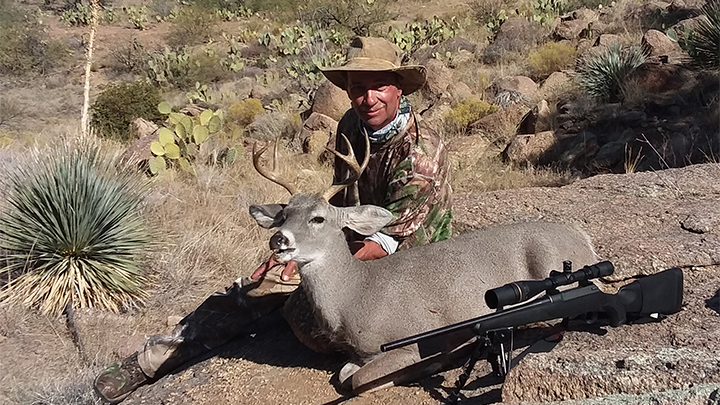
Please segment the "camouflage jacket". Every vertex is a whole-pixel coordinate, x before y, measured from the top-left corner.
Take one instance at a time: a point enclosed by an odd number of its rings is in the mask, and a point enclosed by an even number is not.
[[[381,231],[401,242],[398,249],[403,249],[449,238],[451,234],[451,221],[452,217],[449,163],[445,147],[438,134],[426,126],[411,112],[409,121],[404,129],[383,144],[371,144],[371,154],[369,162],[359,181],[331,199],[331,203],[338,206],[352,206],[358,204],[370,204],[387,208],[393,215],[394,220]],[[347,148],[340,134],[345,134],[350,141],[358,161],[362,163],[365,153],[365,143],[359,117],[351,108],[339,122],[335,148],[340,152],[347,153]],[[337,157],[335,161],[334,183],[338,183],[350,176],[350,168]]]

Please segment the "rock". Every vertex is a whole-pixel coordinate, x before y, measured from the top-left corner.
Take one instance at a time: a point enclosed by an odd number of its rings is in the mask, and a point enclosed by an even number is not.
[[[484,62],[490,64],[497,63],[505,52],[520,52],[538,43],[543,34],[538,24],[529,21],[523,17],[511,17],[502,24],[491,44],[485,48],[483,56]]]
[[[644,63],[633,72],[630,77],[633,82],[646,93],[658,95],[659,94],[668,94],[676,92],[681,89],[691,89],[698,81],[688,68],[680,65],[672,64],[666,64]]]
[[[337,130],[338,122],[330,117],[314,111],[307,120],[303,124],[300,135],[300,139],[302,143],[302,149],[304,153],[320,156],[325,150],[325,146],[335,147],[335,134]]]
[[[472,91],[468,85],[463,82],[457,81],[450,84],[447,89],[447,94],[448,92],[454,101],[459,102],[473,96]]]
[[[612,141],[602,145],[599,149],[593,160],[596,167],[601,168],[608,168],[613,171],[617,171],[620,165],[624,164],[625,154],[625,149],[627,146],[627,142],[623,141]]]
[[[599,149],[598,141],[595,135],[587,131],[583,131],[575,136],[566,140],[565,145],[570,145],[569,149],[567,146],[563,147],[564,152],[560,155],[560,161],[565,164],[571,166],[580,166],[587,165],[595,155]]]
[[[172,315],[171,315],[167,317],[166,324],[167,327],[174,328],[183,318],[182,316]]]
[[[123,153],[120,157],[119,162],[130,167],[142,168],[147,160],[151,159],[153,156],[150,150],[150,144],[159,138],[157,132],[160,128],[154,123],[140,118],[136,118],[130,125],[130,131],[136,139]]]
[[[578,351],[576,347],[571,347],[557,346],[551,353],[530,354],[516,367],[512,369],[506,378],[502,388],[503,403],[548,402],[562,400],[592,398],[621,394],[632,395],[670,390],[682,390],[699,384],[716,383],[720,378],[720,368],[717,357],[704,357],[703,353],[690,349],[668,347],[660,349],[645,348],[637,349],[626,349],[618,347],[610,349],[597,347],[593,350]],[[683,404],[687,402],[659,402],[649,401],[644,403]],[[652,327],[646,329],[644,333],[653,334]],[[638,330],[639,324],[632,327]],[[711,389],[704,395],[709,395]]]
[[[450,102],[451,101],[442,99],[436,103],[426,110],[422,112],[421,116],[424,121],[432,128],[439,130],[444,127],[444,118],[448,113],[451,109]]]
[[[122,339],[118,341],[113,352],[118,358],[122,359],[126,358],[130,356],[139,350],[143,347],[147,338],[144,334],[133,334],[132,336]]]
[[[520,93],[523,96],[528,100],[532,100],[537,96],[538,86],[533,80],[525,76],[507,76],[495,81],[491,87],[496,96],[502,92],[508,91]]]
[[[317,90],[313,98],[311,110],[329,117],[338,122],[351,106],[347,93],[327,80],[324,80]]]
[[[524,104],[518,103],[488,115],[471,124],[470,125],[470,131],[472,135],[480,135],[486,137],[497,151],[498,154],[503,151],[514,137],[517,125],[525,114],[531,109]]]
[[[571,78],[567,73],[561,72],[552,72],[550,76],[543,81],[538,90],[538,96],[545,99],[554,99],[560,94],[567,92],[573,85]]]
[[[588,8],[584,7],[571,12],[570,14],[574,20],[581,20],[589,22],[596,21],[598,20],[599,16],[597,12]]]
[[[556,138],[553,131],[545,131],[534,134],[522,135],[516,136],[508,146],[502,155],[503,159],[517,165],[535,165],[543,161],[548,160],[546,156],[556,142]]]
[[[588,28],[589,21],[583,20],[569,20],[567,21],[562,21],[558,23],[553,32],[554,37],[558,39],[563,39],[572,41],[577,39],[582,31]]]
[[[521,122],[518,126],[517,135],[525,134],[533,134],[544,131],[549,131],[552,127],[552,114],[546,100],[542,100],[535,106],[524,116]]]
[[[448,152],[451,157],[450,161],[454,168],[461,166],[467,167],[473,165],[481,158],[488,148],[490,144],[487,138],[477,135],[471,135],[453,138],[448,144]]]
[[[243,77],[233,83],[233,93],[238,100],[244,100],[250,97],[255,82],[256,81],[249,77]]]
[[[422,89],[422,92],[425,97],[431,99],[437,99],[447,90],[452,81],[452,73],[448,67],[442,62],[434,58],[427,61],[425,66],[427,70],[427,79],[425,84]]]
[[[597,39],[594,46],[599,47],[607,47],[614,44],[621,44],[622,41],[619,35],[613,34],[601,34]]]
[[[657,58],[662,62],[667,63],[678,64],[683,62],[689,60],[689,55],[680,47],[678,43],[671,40],[667,36],[667,35],[657,30],[649,30],[644,35],[641,42],[644,52],[645,50],[650,58]]]

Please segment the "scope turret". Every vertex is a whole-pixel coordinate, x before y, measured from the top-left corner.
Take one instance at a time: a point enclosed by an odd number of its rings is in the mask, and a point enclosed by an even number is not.
[[[574,272],[552,272],[550,277],[543,280],[530,280],[513,282],[497,288],[489,290],[485,293],[485,302],[489,308],[494,309],[523,302],[531,298],[544,291],[577,282],[589,281],[589,280],[610,275],[614,272],[614,267],[612,263],[608,261],[604,261],[593,265],[586,266]]]

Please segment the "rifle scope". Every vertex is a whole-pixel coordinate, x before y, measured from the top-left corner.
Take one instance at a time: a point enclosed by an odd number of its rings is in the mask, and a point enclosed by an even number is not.
[[[531,298],[544,291],[577,282],[583,282],[600,277],[604,277],[610,275],[614,272],[614,267],[612,263],[608,261],[604,261],[593,265],[586,266],[574,272],[551,272],[551,276],[543,280],[537,280],[517,281],[485,292],[485,302],[489,308],[494,309],[523,302]]]

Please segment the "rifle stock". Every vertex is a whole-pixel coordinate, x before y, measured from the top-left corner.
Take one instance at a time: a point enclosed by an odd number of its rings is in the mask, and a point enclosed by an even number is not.
[[[615,294],[604,293],[592,284],[550,294],[524,304],[472,319],[381,345],[381,351],[385,352],[391,350],[413,344],[431,338],[470,327],[478,336],[495,329],[511,328],[533,323],[563,318],[575,318],[581,315],[598,312],[607,314],[610,326],[616,327],[632,320],[655,314],[669,315],[680,310],[682,304],[683,282],[683,274],[679,268],[673,268],[639,279],[623,287]]]

